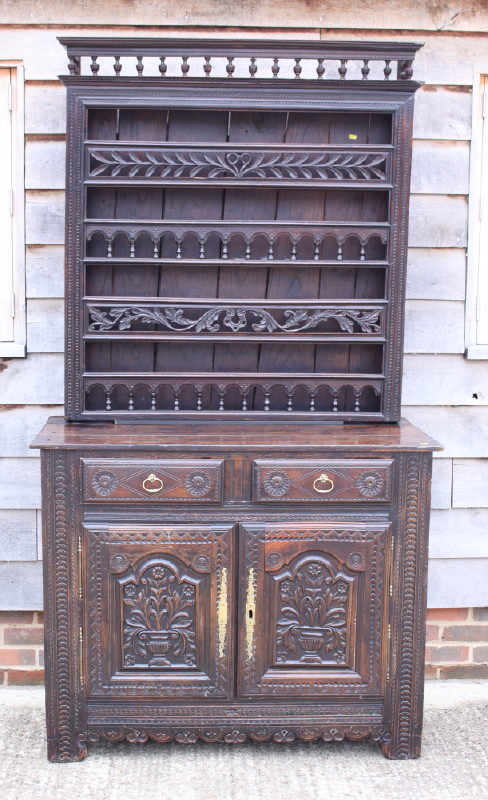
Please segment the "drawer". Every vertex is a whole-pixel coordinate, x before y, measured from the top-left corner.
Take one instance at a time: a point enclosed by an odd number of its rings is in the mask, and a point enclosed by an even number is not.
[[[260,502],[283,502],[294,501],[317,502],[346,501],[351,502],[388,502],[391,498],[391,490],[393,463],[391,459],[343,460],[257,460],[253,462],[253,500]]]
[[[91,502],[113,502],[129,500],[135,502],[177,502],[222,503],[222,482],[223,460],[124,460],[82,459],[83,483],[83,500]]]

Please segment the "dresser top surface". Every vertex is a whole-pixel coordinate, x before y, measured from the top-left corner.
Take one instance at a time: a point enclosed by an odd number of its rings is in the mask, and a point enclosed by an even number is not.
[[[399,423],[365,424],[346,425],[322,423],[249,421],[229,422],[219,421],[193,422],[171,422],[66,423],[63,417],[51,417],[32,444],[33,448],[89,449],[104,450],[124,449],[159,450],[182,450],[189,451],[207,449],[232,452],[236,450],[273,450],[278,451],[286,449],[324,451],[338,450],[419,451],[441,450],[442,446],[403,418]]]

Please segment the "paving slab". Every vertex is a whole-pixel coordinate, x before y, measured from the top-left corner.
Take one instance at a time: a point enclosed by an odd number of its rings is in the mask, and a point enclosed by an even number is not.
[[[42,688],[0,688],[0,797],[4,800],[138,800],[146,797],[152,800],[345,800],[481,800],[488,797],[488,681],[429,681],[426,686],[426,703],[423,756],[411,761],[387,761],[373,742],[275,744],[211,745],[200,743],[190,746],[149,742],[143,745],[120,743],[102,743],[93,747],[86,761],[72,764],[49,764],[45,756],[45,738]]]

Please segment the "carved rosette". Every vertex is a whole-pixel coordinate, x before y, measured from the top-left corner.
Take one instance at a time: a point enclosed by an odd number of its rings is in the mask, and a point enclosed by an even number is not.
[[[198,470],[189,473],[186,477],[184,483],[185,487],[189,494],[195,497],[204,497],[209,491],[212,484],[210,477],[205,472]]]
[[[101,470],[92,475],[92,486],[94,491],[101,496],[109,496],[116,490],[119,484],[119,480],[115,474],[108,470]]]
[[[122,572],[126,570],[129,565],[129,560],[125,554],[115,554],[110,561],[110,565],[113,572]]]
[[[194,558],[193,563],[194,568],[199,572],[208,572],[210,568],[210,561],[209,557],[203,554],[199,554]]]
[[[283,563],[283,558],[280,554],[276,553],[272,553],[267,555],[265,561],[266,567],[270,569],[275,570],[281,567]]]
[[[346,560],[346,563],[348,567],[354,570],[361,570],[364,566],[364,558],[361,553],[354,552],[349,555]]]
[[[372,471],[367,471],[359,476],[356,482],[356,485],[361,495],[369,498],[377,496],[382,493],[385,483],[384,478],[376,472]]]
[[[265,474],[262,481],[263,488],[268,495],[272,497],[282,497],[287,493],[291,485],[290,477],[285,472],[277,470],[275,470]]]

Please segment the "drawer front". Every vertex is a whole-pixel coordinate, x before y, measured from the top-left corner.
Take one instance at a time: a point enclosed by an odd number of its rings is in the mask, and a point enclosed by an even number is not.
[[[318,502],[357,501],[389,502],[391,498],[391,488],[393,468],[393,461],[389,459],[345,460],[255,460],[253,466],[253,500],[259,502],[286,502],[295,501]]]
[[[219,460],[121,460],[83,459],[83,500],[91,502],[118,502],[126,500],[137,502],[177,502],[222,503],[222,482],[223,462]]]

